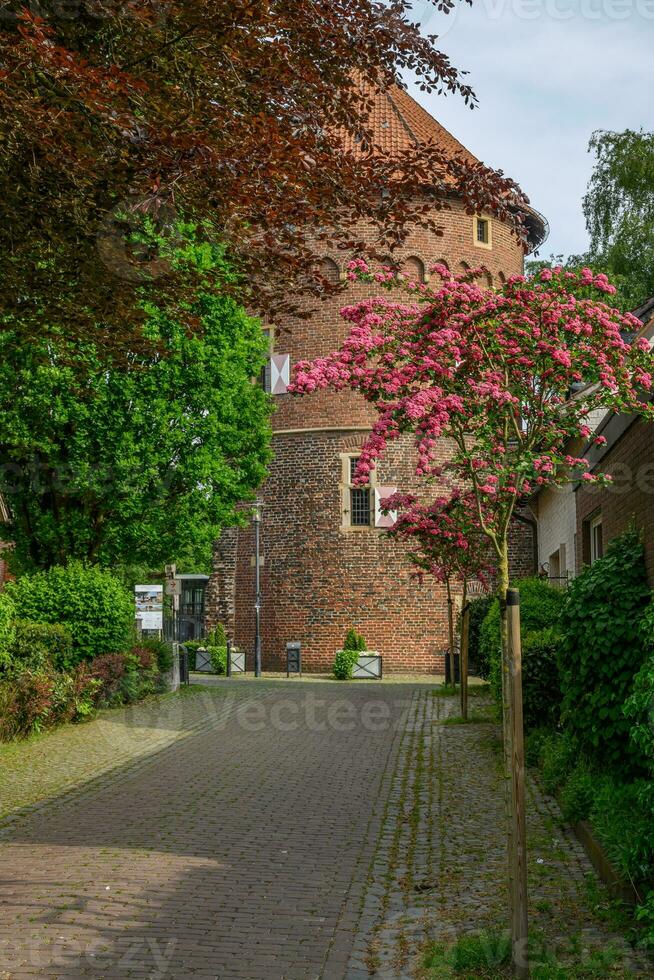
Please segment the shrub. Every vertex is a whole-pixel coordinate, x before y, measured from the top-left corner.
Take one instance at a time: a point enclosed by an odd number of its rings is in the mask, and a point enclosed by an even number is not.
[[[48,720],[50,724],[66,722],[78,722],[86,720],[94,714],[96,693],[99,687],[99,681],[91,675],[86,664],[81,664],[69,673],[56,673],[52,675],[54,682],[51,711]]]
[[[593,804],[590,811],[590,819],[596,834],[606,853],[618,872],[638,883],[651,877],[654,864],[654,811],[652,807],[652,783],[642,780],[626,783],[619,782],[612,775],[596,779]]]
[[[121,703],[121,682],[126,670],[125,658],[120,654],[103,654],[93,659],[89,667],[91,676],[100,681],[97,693],[97,699],[100,704],[107,705]]]
[[[486,656],[486,652],[482,653],[480,642],[480,637],[482,624],[491,606],[495,600],[494,595],[476,597],[470,601],[468,618],[469,630],[469,640],[468,653],[470,665],[478,676],[487,681],[490,675],[490,662]]]
[[[563,815],[566,820],[573,823],[588,819],[593,805],[596,778],[585,762],[581,761],[575,767],[569,775],[561,788],[560,801]]]
[[[205,643],[206,647],[227,647],[227,635],[224,627],[222,624],[218,624],[213,630],[208,633],[205,639]]]
[[[150,647],[143,645],[139,645],[132,648],[131,655],[137,660],[137,669],[144,671],[151,671],[155,669],[156,663],[154,651]]]
[[[642,924],[642,935],[638,944],[650,950],[654,950],[654,888],[647,892],[644,902],[637,907],[635,914],[636,920]]]
[[[184,645],[188,653],[189,667],[190,672],[196,670],[196,654],[198,649],[205,644],[203,641],[184,641]]]
[[[9,666],[11,660],[10,649],[14,638],[15,626],[14,628],[15,608],[15,603],[10,595],[5,591],[0,594],[0,669]]]
[[[51,667],[62,672],[71,668],[72,662],[72,634],[66,627],[56,624],[34,622],[27,620],[15,620],[15,634],[11,646],[12,661],[17,669],[29,668],[35,670]]]
[[[623,713],[630,725],[629,734],[632,746],[637,754],[639,763],[654,776],[654,655],[650,655],[634,678],[631,694],[623,706]],[[648,649],[652,648],[654,637],[654,604],[650,604],[641,622],[641,634]]]
[[[561,698],[558,665],[558,656],[561,637],[556,628],[549,627],[544,629],[527,633],[522,640],[522,678],[524,723],[529,729],[541,726],[551,726],[557,723],[560,710]]]
[[[353,651],[362,652],[367,650],[365,638],[354,629],[349,629],[346,635],[343,650],[348,651]]]
[[[44,728],[52,708],[55,683],[53,676],[44,672],[27,670],[0,684],[0,740],[5,741],[25,737]]]
[[[578,758],[578,753],[572,740],[564,733],[553,733],[542,741],[539,761],[540,765],[542,786],[548,794],[554,794],[564,783],[576,765]]]
[[[336,653],[333,669],[334,676],[338,679],[343,680],[352,678],[354,667],[358,659],[359,650],[355,649],[343,649]]]
[[[71,667],[84,659],[127,648],[134,626],[134,607],[132,594],[110,573],[96,566],[86,566],[79,562],[72,562],[66,566],[58,566],[26,576],[7,586],[15,602],[18,616],[36,622],[63,624],[72,634],[73,649]]]
[[[558,664],[558,655],[561,637],[555,628],[551,627],[522,634],[522,678],[524,723],[527,730],[541,726],[550,728],[557,722],[560,711],[561,697]],[[493,658],[490,679],[491,689],[499,705],[502,699],[501,658],[497,656]]]
[[[649,598],[642,544],[635,530],[630,530],[611,542],[604,556],[570,583],[561,619],[562,637],[559,660],[562,692],[562,722],[581,748],[600,768],[609,765],[624,774],[625,768],[637,769],[637,754],[629,739],[630,721],[624,716],[623,705],[631,692],[635,676],[646,657],[639,630],[645,607]]]
[[[227,673],[227,646],[218,646],[208,645],[206,649],[207,649],[213,669],[216,674],[223,675]]]

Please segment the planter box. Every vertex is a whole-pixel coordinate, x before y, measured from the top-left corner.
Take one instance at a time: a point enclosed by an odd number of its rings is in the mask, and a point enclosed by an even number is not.
[[[359,654],[358,659],[353,669],[352,679],[382,679],[382,658],[379,653],[372,651],[366,651]]]
[[[214,673],[214,669],[210,657],[208,650],[204,647],[199,647],[196,652],[195,668],[196,672],[201,672]]]
[[[246,672],[246,663],[245,652],[235,647],[228,646],[228,651],[227,676],[232,676],[237,674]]]

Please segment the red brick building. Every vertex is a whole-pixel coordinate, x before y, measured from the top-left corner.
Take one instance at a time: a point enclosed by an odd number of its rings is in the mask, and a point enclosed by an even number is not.
[[[262,502],[262,645],[264,670],[282,666],[287,641],[301,641],[305,670],[328,671],[350,626],[364,634],[369,649],[382,653],[385,671],[415,670],[441,673],[447,642],[445,589],[427,578],[421,586],[412,581],[405,551],[386,537],[378,500],[395,489],[419,489],[411,440],[395,444],[366,490],[351,486],[352,467],[373,419],[373,412],[355,393],[323,391],[297,399],[284,392],[295,362],[328,353],[340,346],[348,331],[338,309],[372,293],[371,287],[356,283],[343,294],[326,298],[312,318],[290,322],[271,334],[270,389],[275,401],[273,451],[270,475],[259,495]],[[524,248],[506,225],[486,215],[471,216],[454,196],[438,217],[443,236],[417,227],[393,258],[411,278],[425,280],[433,263],[442,262],[455,272],[484,264],[489,286],[523,270]],[[252,529],[228,529],[217,544],[207,600],[208,622],[223,622],[231,638],[251,656],[254,648],[254,549]],[[474,159],[468,151],[405,92],[397,89],[376,95],[372,119],[378,145],[392,152],[434,138],[451,153]],[[535,570],[533,526],[525,520],[514,542],[515,569],[522,574]],[[324,257],[324,274],[333,280],[344,279],[344,257],[331,254]],[[537,213],[528,213],[527,220],[532,245],[543,239],[545,226]],[[443,458],[450,452],[446,440],[442,440]]]
[[[633,415],[607,413],[592,435],[603,435],[607,441],[605,446],[588,445],[584,454],[588,460],[591,472],[609,474],[612,479],[611,485],[602,488],[581,484],[575,488],[574,498],[576,525],[575,559],[577,572],[601,556],[607,544],[633,522],[643,535],[649,582],[654,588],[654,425]],[[643,321],[642,335],[651,341],[654,337],[654,297],[633,313]]]

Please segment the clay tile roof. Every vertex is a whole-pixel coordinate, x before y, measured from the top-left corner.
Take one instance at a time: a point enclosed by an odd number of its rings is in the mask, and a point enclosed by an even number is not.
[[[382,92],[366,84],[362,84],[363,93],[374,103],[369,118],[369,128],[374,132],[374,144],[386,154],[392,155],[432,141],[453,157],[457,156],[473,164],[479,162],[457,139],[436,120],[403,89],[395,85]],[[344,134],[344,146],[347,151],[367,150],[353,133]]]

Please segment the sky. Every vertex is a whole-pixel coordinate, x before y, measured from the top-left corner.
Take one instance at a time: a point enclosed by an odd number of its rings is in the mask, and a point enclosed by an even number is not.
[[[593,156],[586,151],[593,130],[654,129],[654,0],[473,0],[472,7],[455,0],[455,10],[448,16],[438,12],[427,0],[414,0],[414,16],[428,33],[440,34],[438,45],[457,68],[464,69],[480,103],[472,112],[459,97],[421,93],[407,75],[410,93],[478,158],[516,180],[550,224],[550,239],[541,247],[540,257],[583,252],[588,243],[581,203],[592,170]]]

